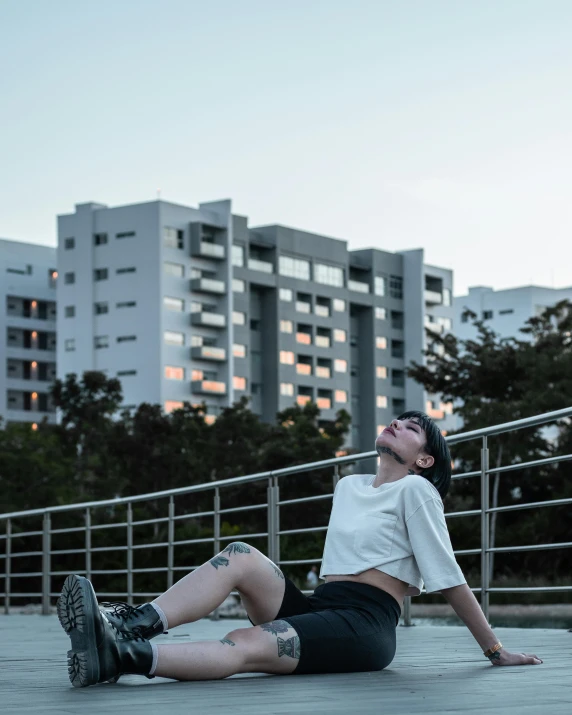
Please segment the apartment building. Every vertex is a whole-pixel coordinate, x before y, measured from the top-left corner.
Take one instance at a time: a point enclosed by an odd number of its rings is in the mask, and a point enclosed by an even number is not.
[[[198,204],[198,209],[162,201],[110,208],[96,203],[76,205],[74,213],[58,218],[58,375],[97,369],[121,379],[126,407],[144,402],[161,403],[168,412],[187,402],[207,402],[209,421],[242,395],[251,397],[251,408],[265,420],[273,421],[277,412],[292,404],[314,400],[320,408],[322,421],[333,420],[338,409],[345,408],[352,414],[351,447],[370,450],[378,430],[404,408],[431,409],[439,420],[446,417],[447,408],[404,375],[410,360],[422,361],[426,325],[435,330],[449,330],[452,325],[452,272],[424,264],[423,249],[393,253],[375,249],[350,251],[345,241],[278,225],[249,228],[247,217],[233,214],[230,200]]]
[[[55,411],[48,394],[48,386],[56,378],[56,292],[57,276],[55,248],[8,240],[0,240],[0,347],[0,415],[4,424],[12,422],[28,422],[35,426],[45,417],[48,422],[55,422]]]

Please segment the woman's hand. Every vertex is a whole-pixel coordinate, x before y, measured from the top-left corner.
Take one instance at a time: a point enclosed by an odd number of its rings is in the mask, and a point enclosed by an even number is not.
[[[537,665],[542,663],[543,661],[534,654],[516,653],[511,653],[502,647],[495,655],[501,654],[499,658],[495,658],[491,661],[494,666],[528,665]]]

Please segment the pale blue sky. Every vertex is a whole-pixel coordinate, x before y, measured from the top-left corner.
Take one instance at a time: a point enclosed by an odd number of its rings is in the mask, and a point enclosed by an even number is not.
[[[195,206],[201,201],[232,197],[235,212],[250,216],[250,225],[279,223],[346,239],[352,248],[371,246],[392,250],[424,246],[427,262],[454,268],[457,295],[476,283],[502,288],[526,284],[572,286],[572,0],[149,0],[0,0],[0,233],[2,237],[56,245],[55,215],[72,211],[74,204],[92,200],[114,205],[154,199],[159,186],[164,199]]]

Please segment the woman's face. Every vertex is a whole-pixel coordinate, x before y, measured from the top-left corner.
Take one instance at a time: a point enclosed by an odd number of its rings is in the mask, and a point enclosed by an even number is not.
[[[414,418],[401,420],[395,419],[383,430],[376,440],[376,449],[390,454],[392,452],[396,455],[410,468],[414,466],[418,470],[429,467],[435,461],[424,450],[426,443],[426,436],[425,432]],[[420,459],[423,464],[417,464]]]

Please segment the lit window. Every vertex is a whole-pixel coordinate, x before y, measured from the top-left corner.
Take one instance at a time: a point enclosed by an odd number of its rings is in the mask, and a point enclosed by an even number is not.
[[[339,372],[343,372],[343,373],[347,372],[347,361],[344,359],[335,359],[334,362],[334,371]]]
[[[346,342],[347,338],[347,334],[345,330],[336,328],[333,332],[333,337],[335,342]]]
[[[235,390],[239,390],[242,391],[246,390],[246,378],[237,376],[233,376],[233,386]]]
[[[290,320],[281,320],[280,323],[280,331],[283,333],[292,333],[293,331],[293,322]]]
[[[303,406],[309,402],[311,401],[311,396],[302,394],[299,394],[296,399],[296,401],[299,406]]]
[[[31,428],[32,430],[36,431],[38,428],[38,424],[36,423],[32,423]]]
[[[232,320],[233,324],[238,325],[245,325],[246,323],[246,315],[244,312],[238,311],[233,311],[232,316]]]
[[[376,337],[376,348],[381,349],[386,349],[387,347],[387,339],[384,337],[380,336]]]
[[[280,394],[284,396],[293,396],[294,394],[294,385],[291,383],[281,383],[280,386]]]
[[[164,297],[163,302],[165,308],[169,310],[174,311],[180,312],[184,311],[184,300],[176,298],[168,297]]]
[[[165,367],[165,379],[181,380],[185,380],[185,369],[182,367],[169,366],[167,364]]]
[[[33,392],[31,395],[32,399],[35,400],[38,398],[38,394],[37,392]]]
[[[311,343],[311,334],[309,333],[301,332],[297,332],[296,337],[296,341],[301,344],[310,345]]]
[[[341,312],[345,312],[346,308],[346,301],[342,299],[336,298],[334,299],[333,300],[333,307],[334,311]]]
[[[387,377],[387,368],[384,366],[376,366],[376,377],[380,379],[386,379]]]
[[[233,344],[233,356],[239,358],[245,358],[246,356],[246,346],[242,344]]]
[[[231,251],[232,265],[240,267],[244,266],[244,247],[233,243]]]
[[[280,288],[279,291],[279,297],[281,301],[288,302],[292,302],[293,300],[293,292],[291,289],[285,288]]]
[[[319,283],[339,287],[344,287],[344,273],[342,268],[319,263],[314,263],[314,280]]]
[[[194,381],[198,381],[203,380],[203,378],[204,374],[202,370],[197,369],[193,369],[191,375],[191,380]]]
[[[179,249],[184,249],[184,232],[180,230],[170,227],[163,227],[163,243],[165,247]]]
[[[290,351],[280,351],[280,363],[285,364],[293,365],[294,363],[294,353]]]
[[[374,289],[375,294],[379,296],[385,296],[386,292],[386,282],[384,277],[380,276],[375,276]]]
[[[213,425],[214,424],[216,420],[216,416],[214,415],[205,415],[204,419],[205,423],[209,425]]]
[[[288,276],[302,280],[309,281],[310,279],[310,265],[309,261],[288,256],[280,255],[279,258],[279,271],[280,275]]]
[[[386,396],[377,395],[376,400],[376,404],[377,408],[386,408],[388,404],[388,400]]]
[[[312,371],[312,367],[311,364],[305,363],[297,363],[296,366],[296,370],[297,374],[306,375],[311,375]]]
[[[37,331],[32,331],[31,335],[32,339],[36,339],[38,335]]]
[[[183,407],[183,402],[179,401],[167,400],[164,404],[164,409],[167,414],[171,413],[175,410],[184,408]]]
[[[246,285],[244,280],[234,278],[232,281],[232,288],[233,292],[241,293],[245,292],[246,288]]]
[[[335,390],[335,402],[340,403],[347,403],[347,392],[344,390]]]
[[[37,307],[37,301],[35,300],[34,299],[31,303],[31,307],[32,309],[36,309]]]
[[[37,361],[32,361],[31,365],[32,369],[36,369],[38,364]]]
[[[376,307],[375,310],[375,318],[381,320],[385,320],[386,318],[386,309],[382,307]]]
[[[165,261],[163,265],[164,265],[164,272],[169,275],[172,275],[176,277],[184,277],[184,265],[176,263],[170,262]]]
[[[164,331],[164,340],[166,344],[183,346],[185,343],[185,337],[183,333],[170,331]]]

